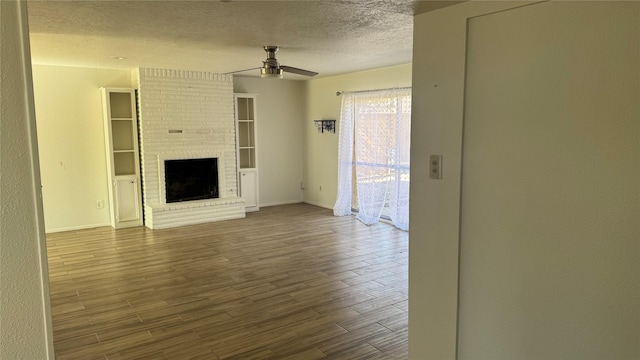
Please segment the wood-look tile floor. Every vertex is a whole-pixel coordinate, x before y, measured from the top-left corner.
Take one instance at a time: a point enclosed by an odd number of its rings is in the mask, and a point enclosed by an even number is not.
[[[387,224],[367,226],[351,217],[334,217],[329,210],[305,204],[296,204],[265,208],[242,219],[154,231],[143,227],[117,230],[108,227],[51,234],[47,235],[54,344],[56,359],[406,359],[408,348],[408,303],[407,296],[408,234]]]

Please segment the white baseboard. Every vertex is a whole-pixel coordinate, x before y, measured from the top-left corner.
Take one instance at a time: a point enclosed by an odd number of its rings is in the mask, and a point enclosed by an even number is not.
[[[260,203],[260,207],[266,207],[283,205],[298,204],[304,202],[301,200],[292,200],[294,201],[275,202],[263,204],[264,203]]]
[[[69,227],[59,228],[49,229],[45,229],[46,234],[51,233],[63,232],[68,231],[81,230],[94,228],[107,226],[111,226],[111,224],[109,223],[105,223],[103,224],[99,224],[85,225]]]
[[[332,210],[334,208],[330,207],[326,206],[327,205],[322,204],[307,200],[302,201],[307,204],[308,204]]]

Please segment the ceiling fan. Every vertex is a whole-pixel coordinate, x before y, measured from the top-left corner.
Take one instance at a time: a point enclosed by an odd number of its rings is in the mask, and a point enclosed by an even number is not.
[[[306,70],[285,65],[280,65],[275,56],[279,49],[278,46],[264,46],[264,49],[267,54],[267,59],[263,61],[263,65],[260,67],[253,68],[230,72],[226,74],[232,74],[252,70],[260,69],[261,77],[264,78],[283,78],[283,73],[286,72],[308,76],[314,76],[319,74],[317,72]]]

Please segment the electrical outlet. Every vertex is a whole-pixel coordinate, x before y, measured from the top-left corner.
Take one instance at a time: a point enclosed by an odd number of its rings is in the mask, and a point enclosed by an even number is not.
[[[104,200],[97,200],[97,208],[100,209],[104,208]]]
[[[442,155],[430,155],[430,167],[429,165],[430,177],[432,179],[442,179]]]
[[[323,185],[319,185],[319,190],[322,191],[323,189]]]
[[[300,182],[300,189],[303,190],[306,188],[305,184],[304,182]]]

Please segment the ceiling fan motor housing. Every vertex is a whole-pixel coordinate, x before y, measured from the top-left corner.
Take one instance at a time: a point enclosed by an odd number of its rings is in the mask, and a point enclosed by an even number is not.
[[[263,67],[260,69],[262,78],[283,78],[283,69],[281,69],[279,64],[275,56],[279,49],[277,46],[264,46],[264,49],[267,53],[267,59],[263,63]]]

